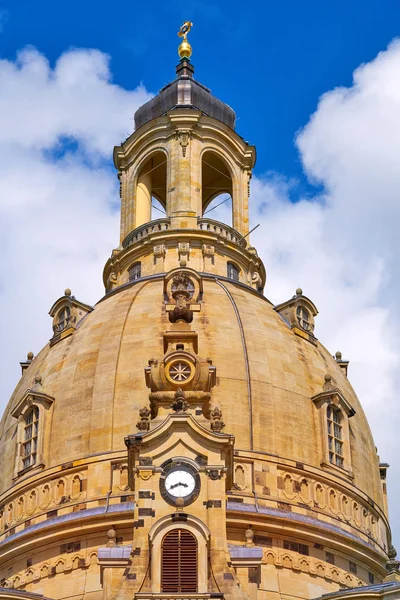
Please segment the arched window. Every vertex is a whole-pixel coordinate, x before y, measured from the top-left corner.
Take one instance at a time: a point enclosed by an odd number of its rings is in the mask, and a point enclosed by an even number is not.
[[[327,420],[328,438],[329,462],[339,467],[344,467],[343,439],[342,422],[342,414],[340,409],[331,405],[327,406]]]
[[[39,409],[37,406],[33,406],[25,415],[24,424],[24,440],[22,444],[22,458],[23,470],[35,464],[37,459],[38,432],[39,428]]]
[[[60,332],[64,330],[69,326],[71,319],[71,311],[70,307],[66,306],[61,309],[58,315],[56,324],[55,329],[56,332]]]
[[[233,280],[239,282],[239,275],[240,271],[238,267],[233,263],[228,261],[227,266],[227,276],[228,278]]]
[[[137,262],[133,264],[133,265],[129,270],[129,282],[137,280],[141,278],[141,262]]]
[[[301,328],[307,331],[310,330],[310,316],[307,310],[302,306],[298,306],[296,312],[297,319],[299,324]]]
[[[190,531],[183,529],[174,529],[165,535],[162,541],[161,580],[161,591],[164,593],[196,593],[198,586],[198,556],[197,541],[194,535]]]

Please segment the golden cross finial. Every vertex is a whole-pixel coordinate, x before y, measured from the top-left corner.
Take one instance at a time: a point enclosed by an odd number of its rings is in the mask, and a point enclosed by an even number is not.
[[[193,25],[193,23],[189,21],[185,21],[187,22],[184,22],[179,31],[178,34],[179,37],[183,37],[185,41],[187,39],[187,35],[190,31],[190,30]]]
[[[192,52],[191,46],[187,40],[187,35],[190,31],[193,23],[189,21],[185,21],[178,32],[178,36],[184,38],[178,48],[178,53],[181,59],[185,58],[190,59]]]

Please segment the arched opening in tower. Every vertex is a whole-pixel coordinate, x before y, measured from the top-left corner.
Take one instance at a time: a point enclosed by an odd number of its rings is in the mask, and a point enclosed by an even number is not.
[[[166,218],[166,211],[163,204],[153,195],[152,194],[151,203],[151,220]]]
[[[159,151],[151,155],[142,166],[139,171],[137,176],[136,189],[135,216],[135,228],[154,219],[165,217],[166,203],[167,173],[167,157],[163,152]]]
[[[232,226],[232,186],[232,178],[231,173],[224,159],[216,153],[212,151],[206,151],[202,158],[202,217],[210,219],[217,220]]]

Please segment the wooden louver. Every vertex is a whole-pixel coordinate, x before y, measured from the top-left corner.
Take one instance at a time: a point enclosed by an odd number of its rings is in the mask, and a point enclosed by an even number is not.
[[[198,567],[197,548],[197,541],[194,535],[186,529],[174,529],[165,535],[162,542],[161,577],[161,584],[162,592],[189,593],[197,592]]]

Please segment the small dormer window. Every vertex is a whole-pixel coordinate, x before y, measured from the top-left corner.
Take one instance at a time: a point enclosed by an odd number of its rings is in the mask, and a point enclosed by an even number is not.
[[[137,280],[141,278],[141,264],[140,262],[136,262],[129,270],[129,282]]]
[[[227,266],[227,277],[232,280],[235,281],[239,282],[239,272],[240,274],[239,268],[233,263],[228,261]]]
[[[33,406],[25,415],[24,420],[24,440],[22,444],[22,462],[23,470],[35,464],[37,460],[38,435],[39,429],[39,409],[37,406]]]
[[[70,307],[66,306],[65,307],[61,309],[58,315],[55,330],[57,333],[63,331],[69,327],[71,319],[71,311]]]
[[[315,320],[315,316],[319,313],[316,307],[310,299],[304,296],[301,288],[297,288],[296,293],[291,299],[276,306],[275,309],[291,327],[295,334],[305,339],[314,344],[316,344],[316,338],[314,334]]]
[[[342,417],[342,413],[340,409],[331,405],[327,407],[327,420],[328,436],[329,458],[330,463],[342,468],[344,464],[343,447]]]
[[[58,299],[53,305],[50,310],[49,313],[53,320],[52,322],[53,336],[50,340],[50,344],[51,346],[57,343],[63,339],[73,334],[77,325],[84,317],[87,314],[93,310],[91,306],[84,304],[76,299],[69,288],[66,288],[63,296]]]
[[[302,329],[308,331],[311,329],[310,316],[307,310],[307,309],[300,305],[300,306],[297,307],[296,314],[298,323]]]

